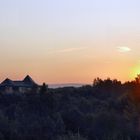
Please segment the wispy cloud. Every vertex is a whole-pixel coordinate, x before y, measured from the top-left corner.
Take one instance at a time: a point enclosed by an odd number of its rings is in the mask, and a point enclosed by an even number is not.
[[[60,53],[67,53],[77,51],[83,50],[87,47],[73,47],[71,48],[67,48],[61,49],[56,52]]]
[[[118,52],[125,53],[126,52],[130,52],[131,50],[132,49],[126,46],[118,46],[117,48]]]

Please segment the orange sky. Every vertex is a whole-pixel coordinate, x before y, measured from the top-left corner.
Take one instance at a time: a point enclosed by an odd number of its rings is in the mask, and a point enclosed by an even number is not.
[[[1,75],[1,79],[8,77],[12,79],[21,79],[27,74],[31,75],[36,81],[40,83],[44,82],[51,83],[92,83],[93,79],[97,77],[105,78],[109,77],[113,78],[117,78],[120,80],[124,81],[133,79],[136,74],[139,73],[139,66],[140,62],[138,53],[140,50],[133,40],[129,40],[129,36],[126,46],[122,46],[118,43],[118,39],[120,43],[122,39],[118,37],[106,38],[107,39],[97,39],[96,41],[88,40],[69,40],[53,42],[48,45],[52,45],[52,48],[42,47],[38,47],[38,44],[32,43],[30,45],[35,47],[28,48],[29,44],[26,46],[22,45],[20,48],[18,45],[18,40],[16,43],[18,47],[8,51],[5,47],[1,53],[1,59],[0,61],[2,65],[0,73]],[[58,47],[53,49],[53,45],[56,46]],[[130,47],[134,45],[137,47]],[[48,43],[46,42],[42,46],[46,44]],[[127,48],[132,48],[130,50]]]

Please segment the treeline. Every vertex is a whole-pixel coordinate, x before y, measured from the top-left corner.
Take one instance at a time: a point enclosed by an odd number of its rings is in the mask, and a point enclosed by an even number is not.
[[[94,80],[93,85],[89,85],[83,86],[79,88],[69,87],[64,88],[50,89],[43,84],[39,94],[32,90],[31,93],[20,94],[0,94],[0,140],[139,140],[140,138],[140,75],[134,81],[128,82],[122,84],[120,81],[116,80],[107,79],[103,80],[99,78]]]

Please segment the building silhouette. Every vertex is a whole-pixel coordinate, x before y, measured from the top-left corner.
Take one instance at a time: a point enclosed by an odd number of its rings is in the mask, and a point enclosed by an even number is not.
[[[39,86],[28,74],[22,81],[14,81],[10,79],[8,79],[8,78],[3,81],[0,85],[0,91],[6,93],[20,93],[18,92],[22,93],[29,92],[33,89],[36,88],[36,89],[40,87]]]

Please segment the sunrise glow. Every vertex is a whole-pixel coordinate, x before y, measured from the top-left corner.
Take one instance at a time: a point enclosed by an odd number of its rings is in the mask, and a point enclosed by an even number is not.
[[[140,2],[135,0],[119,0],[115,1],[109,0],[73,0],[69,1],[63,0],[25,0],[23,1],[13,0],[0,1],[0,58],[1,56],[0,62],[1,66],[0,73],[0,82],[6,77],[13,79],[21,79],[28,74],[32,76],[36,81],[40,83],[44,82],[49,83],[91,83],[95,77],[107,78],[105,77],[116,78],[123,81],[132,80],[140,71],[140,20],[139,16],[140,10],[139,6]]]

